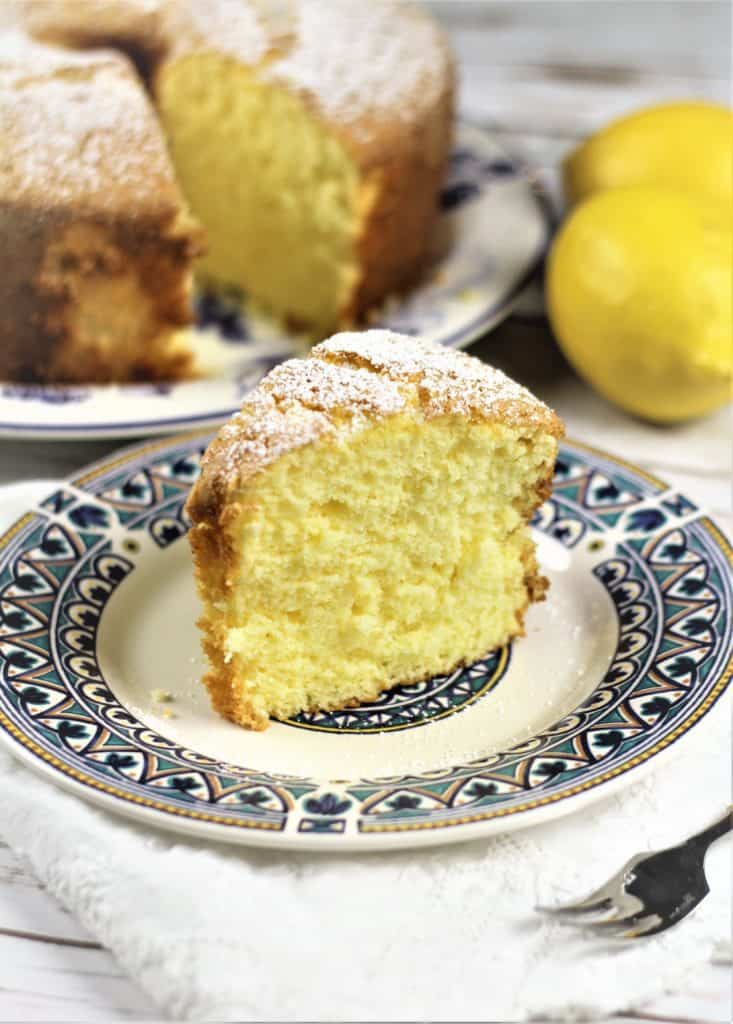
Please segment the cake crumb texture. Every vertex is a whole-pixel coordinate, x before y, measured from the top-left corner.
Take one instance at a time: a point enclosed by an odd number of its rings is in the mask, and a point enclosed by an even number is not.
[[[317,340],[340,326],[358,324],[387,297],[402,293],[418,281],[428,265],[440,191],[451,147],[455,88],[453,59],[439,26],[417,7],[393,0],[205,0],[19,0],[27,31],[53,48],[29,43],[14,62],[25,69],[25,87],[18,105],[15,84],[4,94],[24,125],[11,152],[13,180],[6,193],[12,202],[25,183],[38,182],[58,217],[108,216],[113,206],[129,227],[159,216],[165,203],[180,210],[182,195],[205,234],[205,247],[189,222],[175,237],[188,234],[191,245],[178,251],[180,270],[197,254],[196,275],[206,287],[238,289],[285,324]],[[163,352],[140,353],[154,342],[142,301],[143,324],[127,324],[117,367],[105,356],[106,344],[80,360],[77,374],[100,380],[190,373],[191,366],[175,368],[182,351],[166,361]],[[43,368],[38,352],[19,365],[7,358],[10,376],[70,380],[69,360]],[[65,344],[70,324],[55,314],[52,323],[31,327],[46,345]],[[65,285],[69,305],[82,303],[92,289],[76,280]],[[133,287],[124,298],[131,310],[137,302]],[[167,324],[160,323],[161,350],[165,349]],[[191,318],[178,304],[176,320]],[[28,215],[18,196],[17,216]],[[95,348],[88,339],[71,347]]]
[[[199,269],[211,280],[240,286],[267,308],[318,338],[340,325],[359,321],[372,305],[414,283],[425,268],[452,136],[454,72],[449,50],[436,22],[409,4],[381,0],[357,5],[346,0],[293,0],[287,3],[247,3],[243,0],[214,0],[204,8],[195,0],[181,0],[170,8],[167,23],[169,47],[153,78],[153,90],[183,189],[210,238],[209,250]]]
[[[204,611],[200,623],[211,668],[205,679],[215,707],[231,720],[255,729],[265,728],[270,718],[286,718],[304,709],[337,708],[371,699],[397,683],[410,683],[472,662],[521,633],[527,604],[543,597],[547,584],[538,569],[527,521],[548,494],[561,423],[547,407],[502,374],[467,356],[384,331],[339,336],[313,350],[309,359],[293,361],[268,376],[211,445],[186,508],[193,522],[190,537]]]

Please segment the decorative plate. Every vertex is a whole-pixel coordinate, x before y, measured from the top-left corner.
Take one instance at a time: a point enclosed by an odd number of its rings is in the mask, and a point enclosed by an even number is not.
[[[571,811],[628,780],[673,745],[709,711],[727,687],[733,663],[731,548],[714,525],[689,500],[630,464],[574,443],[563,444],[552,494],[534,520],[541,562],[552,583],[549,600],[529,611],[526,637],[466,669],[389,692],[374,703],[339,712],[306,714],[253,734],[214,715],[202,686],[197,616],[183,506],[208,438],[199,433],[128,450],[52,490],[0,539],[0,736],[23,761],[74,792],[134,818],[194,834],[243,843],[349,851],[467,839]]]
[[[452,347],[463,347],[503,319],[542,260],[551,233],[550,209],[528,171],[513,160],[484,131],[464,125],[459,126],[448,179],[441,198],[443,213],[436,235],[441,239],[452,239],[446,255],[437,262],[425,283],[402,300],[387,303],[374,325],[425,336]],[[48,386],[0,383],[0,437],[56,439],[138,436],[216,425],[240,406],[243,395],[275,364],[303,350],[303,341],[248,309],[244,299],[225,295],[201,294],[197,298],[198,324],[195,341],[206,376],[200,380],[171,384],[111,386]]]

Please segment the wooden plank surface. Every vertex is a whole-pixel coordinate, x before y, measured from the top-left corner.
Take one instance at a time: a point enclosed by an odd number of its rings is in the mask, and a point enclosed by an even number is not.
[[[440,0],[429,5],[449,28],[461,67],[461,113],[491,127],[506,147],[545,176],[557,196],[557,163],[578,139],[613,116],[647,102],[690,96],[728,101],[729,86],[731,6],[724,2],[613,2],[581,0],[507,3]],[[159,1020],[148,998],[126,979],[111,956],[37,884],[17,856],[0,843],[0,1022]],[[474,349],[529,385],[563,414],[572,436],[630,458],[685,492],[719,516],[729,533],[733,532],[731,419],[729,410],[682,428],[656,429],[625,416],[594,395],[567,367],[554,345],[546,320],[517,316]],[[689,991],[670,995],[635,1010],[633,1017],[615,1018],[614,1024],[643,1020],[719,1022],[731,1020],[730,967],[708,965]],[[0,483],[62,476],[114,449],[114,443],[0,443]],[[524,306],[537,310],[539,291]]]
[[[731,5],[717,2],[650,2],[639,0],[616,3],[567,0],[510,3],[454,2],[444,0],[429,5],[450,30],[461,70],[461,109],[465,117],[511,130],[574,139],[604,124],[610,119],[644,104],[688,97],[705,98],[725,103],[729,101]]]
[[[42,888],[17,855],[0,842],[0,1021],[37,1022],[86,1022],[154,1019],[158,1014],[147,997],[125,976],[109,952],[105,950]]]

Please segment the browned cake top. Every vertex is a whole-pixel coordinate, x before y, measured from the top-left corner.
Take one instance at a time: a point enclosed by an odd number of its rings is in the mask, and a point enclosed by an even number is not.
[[[523,387],[476,358],[439,345],[382,330],[359,333],[342,333],[315,347],[307,360],[292,360],[275,368],[246,400],[240,412],[222,428],[205,455],[201,476],[189,501],[188,510],[195,521],[217,518],[228,496],[277,458],[330,434],[358,430],[367,424],[406,411],[427,420],[449,414],[473,420],[503,424],[530,432],[541,431],[560,437],[564,428],[555,413]]]
[[[209,49],[229,55],[249,66],[263,65],[264,76],[310,94],[329,118],[351,122],[367,114],[391,113],[405,106],[405,98],[430,109],[439,99],[449,65],[447,49],[437,24],[415,7],[399,0],[264,0],[40,0],[24,0],[24,18],[29,30],[40,38],[76,45],[86,45],[105,38],[112,44],[139,36],[138,43],[146,45],[145,35],[163,36],[169,55]]]
[[[442,35],[436,23],[410,4],[386,0],[373,0],[357,4],[352,0],[212,0],[202,5],[199,0],[182,0],[169,6],[170,25],[174,25],[180,38],[168,40],[172,50],[211,49],[231,55],[249,66],[268,62],[263,69],[265,77],[310,93],[330,118],[351,120],[366,111],[392,111],[396,104],[403,103],[406,95],[414,94],[414,101],[433,106],[439,96],[446,69],[446,54]]]
[[[442,32],[432,19],[404,0],[306,0],[19,0],[27,29],[39,38],[71,45],[87,45],[106,38],[111,45],[137,37],[141,45],[149,44],[146,36],[165,36],[165,49],[172,55],[209,49],[229,55],[249,66],[263,65],[264,76],[310,94],[327,115],[336,120],[353,121],[366,114],[390,114],[405,106],[406,96],[413,104],[431,108],[439,100],[450,62]]]
[[[311,356],[333,364],[366,368],[386,381],[416,386],[421,407],[426,418],[449,414],[480,420],[500,420],[512,426],[547,429],[551,433],[559,433],[561,429],[554,413],[522,386],[498,370],[476,358],[454,349],[384,330],[373,330],[364,332],[345,332],[336,335],[312,349]]]
[[[157,43],[164,8],[170,0],[16,0],[20,17],[27,30],[38,38],[47,42],[82,47],[98,45],[101,39],[137,39],[143,46]]]
[[[397,116],[407,123],[423,111],[432,111],[441,98],[450,69],[450,59],[439,28],[430,18],[405,3],[372,2],[358,5],[358,9],[345,0],[301,0],[297,7],[293,46],[268,69],[268,77],[312,96],[321,110],[331,119],[349,124],[368,119]]]
[[[231,57],[246,66],[256,68],[260,79],[285,86],[300,95],[308,105],[325,116],[364,166],[384,160],[394,148],[405,149],[407,126],[431,123],[437,109],[448,116],[454,84],[453,62],[444,35],[433,19],[403,0],[149,0],[19,0],[25,10],[25,24],[36,37],[73,46],[106,45],[123,49],[137,60],[154,84],[156,67],[189,54],[211,52]],[[431,160],[431,142],[423,139],[424,159]]]
[[[64,208],[77,213],[128,214],[133,209],[139,219],[169,217],[179,211],[182,201],[156,117],[134,69],[125,56],[109,51],[74,52],[33,42],[19,32],[9,32],[0,37],[0,196],[5,202],[32,209]]]

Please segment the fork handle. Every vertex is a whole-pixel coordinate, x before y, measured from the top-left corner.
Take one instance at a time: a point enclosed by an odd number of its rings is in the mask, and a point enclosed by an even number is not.
[[[707,850],[712,843],[733,829],[733,804],[729,804],[724,814],[703,830],[689,838],[683,845],[694,848],[704,855]]]

